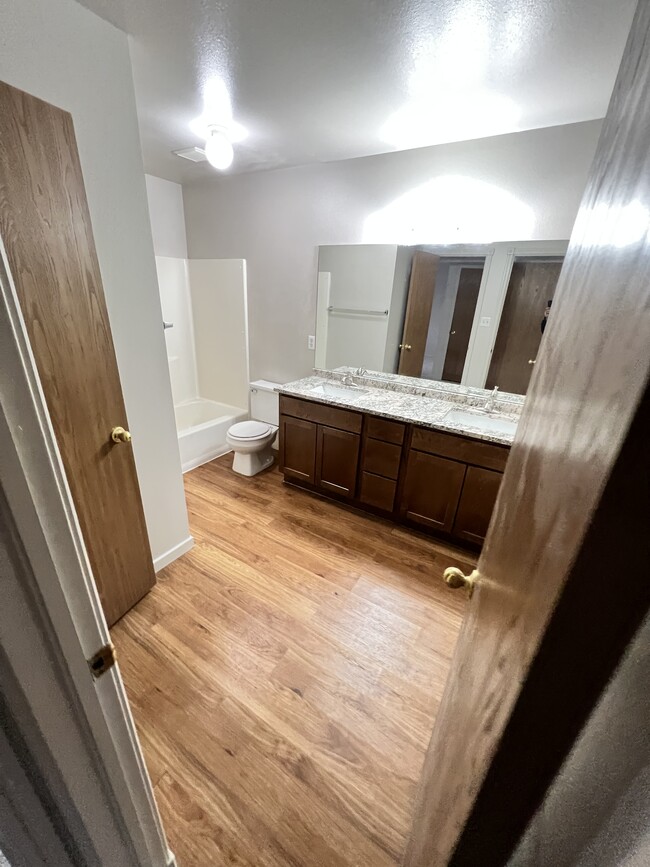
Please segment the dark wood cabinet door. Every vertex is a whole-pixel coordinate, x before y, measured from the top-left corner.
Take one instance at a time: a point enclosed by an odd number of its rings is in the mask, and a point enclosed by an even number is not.
[[[286,477],[293,478],[311,483],[315,483],[317,425],[313,422],[288,416],[281,416],[280,446],[280,459],[283,472]]]
[[[466,469],[466,464],[411,449],[408,458],[406,476],[401,503],[401,514],[411,521],[442,532],[451,533],[461,492]]]
[[[460,539],[480,545],[484,541],[503,475],[502,473],[478,467],[468,466],[453,528],[453,535]]]
[[[359,434],[319,425],[317,437],[316,474],[316,484],[325,490],[350,498],[354,497],[356,490],[356,483],[360,444],[360,438]]]

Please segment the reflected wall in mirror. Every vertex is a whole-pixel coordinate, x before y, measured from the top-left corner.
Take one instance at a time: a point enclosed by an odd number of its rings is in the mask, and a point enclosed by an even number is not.
[[[319,251],[316,338],[316,368],[327,369],[346,367],[489,388],[496,386],[503,391],[525,393],[532,372],[562,264],[567,241],[551,241],[449,246],[352,245],[322,246]]]

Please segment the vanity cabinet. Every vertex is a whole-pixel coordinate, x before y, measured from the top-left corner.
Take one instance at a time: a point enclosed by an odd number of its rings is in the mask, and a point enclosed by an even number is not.
[[[355,506],[474,547],[481,546],[487,530],[509,452],[509,447],[344,409],[297,398],[280,395],[280,465],[287,481],[330,496],[352,502]]]
[[[449,535],[459,541],[481,546],[486,534],[509,452],[509,447],[416,427],[413,431],[408,456],[401,502],[401,514],[404,520]]]
[[[362,414],[282,395],[280,401],[280,466],[287,480],[304,483],[324,492],[348,499],[356,497],[358,464],[361,444]]]

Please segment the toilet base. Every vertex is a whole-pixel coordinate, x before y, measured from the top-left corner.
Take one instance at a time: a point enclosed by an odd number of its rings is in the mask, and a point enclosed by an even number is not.
[[[273,464],[274,460],[273,451],[270,444],[262,450],[255,452],[235,452],[232,469],[239,474],[250,477],[259,473]]]

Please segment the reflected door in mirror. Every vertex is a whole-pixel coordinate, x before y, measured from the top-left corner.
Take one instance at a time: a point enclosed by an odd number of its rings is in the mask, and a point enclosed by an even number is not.
[[[457,383],[461,382],[483,273],[483,268],[461,268],[460,273],[456,298],[442,376],[443,381]]]
[[[562,261],[530,261],[522,260],[514,262],[486,383],[486,388],[492,389],[497,385],[501,391],[525,394],[528,386],[542,338],[541,324],[549,302],[553,299],[562,265]]]
[[[440,260],[438,256],[424,251],[416,251],[413,256],[406,311],[400,351],[398,374],[408,376],[421,376],[426,348],[438,266]]]

